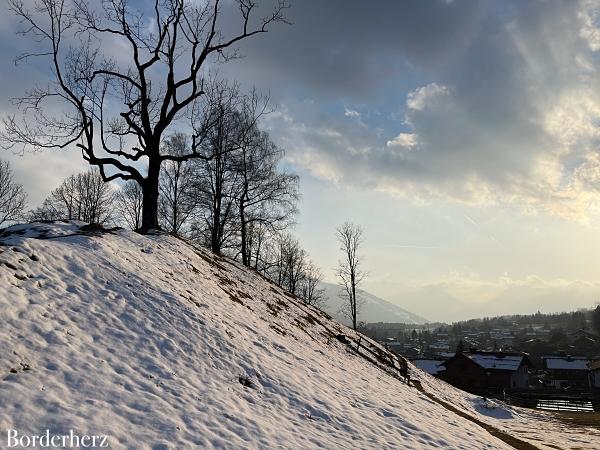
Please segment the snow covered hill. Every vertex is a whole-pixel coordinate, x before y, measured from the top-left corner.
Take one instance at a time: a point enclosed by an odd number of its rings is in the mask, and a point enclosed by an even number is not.
[[[395,323],[424,324],[427,320],[402,308],[399,306],[374,295],[361,289],[358,292],[360,299],[364,301],[360,313],[359,321],[370,323],[382,322]],[[328,283],[321,283],[321,287],[324,289],[327,302],[325,309],[333,318],[343,323],[350,324],[350,322],[339,312],[345,302],[340,295],[344,293],[342,289],[339,285]]]
[[[121,230],[103,232],[75,223],[38,224],[10,227],[0,239],[0,448],[7,448],[7,430],[16,430],[19,436],[49,434],[106,435],[111,449],[281,448],[380,449],[390,448],[507,449],[511,438],[522,448],[600,448],[600,439],[594,429],[564,430],[546,414],[490,405],[439,382],[412,368],[411,379],[419,378],[426,393],[404,382],[398,371],[377,361],[375,344],[357,336],[322,313],[307,307],[251,271],[167,235],[144,236]],[[450,403],[461,409],[459,415],[442,402]]]

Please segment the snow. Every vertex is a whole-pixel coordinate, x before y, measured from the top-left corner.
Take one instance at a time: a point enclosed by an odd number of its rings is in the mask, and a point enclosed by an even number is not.
[[[500,356],[493,354],[471,353],[472,354],[466,353],[464,354],[477,364],[486,369],[493,369],[513,371],[517,371],[521,364],[523,357],[521,356],[506,355]]]
[[[278,448],[373,448],[507,449],[512,448],[474,423],[454,413],[364,359],[334,337],[338,332],[354,338],[353,332],[290,297],[258,275],[230,261],[192,247],[170,235],[144,236],[120,230],[104,233],[85,232],[76,222],[13,227],[3,234],[0,259],[0,430],[15,429],[21,434],[67,434],[71,429],[81,434],[107,435],[111,449]],[[501,427],[517,434],[524,429],[533,430],[563,449],[575,442],[582,448],[600,447],[598,437],[584,429],[578,434],[543,432],[556,426],[544,413],[511,413],[513,418],[502,419]],[[501,420],[481,414],[475,397],[458,391],[414,368],[415,373],[429,392],[439,397],[448,397],[468,413],[492,421]],[[5,446],[5,432],[1,432],[0,447]]]
[[[574,358],[552,357],[543,357],[547,369],[562,370],[589,370],[589,360],[581,358]]]
[[[445,366],[441,365],[442,361],[437,360],[421,359],[416,359],[411,361],[414,366],[423,371],[429,374],[434,375],[440,372],[445,370]]]
[[[556,420],[552,414],[539,410],[515,407],[496,400],[482,398],[459,390],[436,378],[423,373],[419,378],[426,391],[435,393],[436,397],[462,410],[468,411],[477,419],[504,431],[541,449],[548,450],[559,448],[564,449],[600,449],[600,432],[597,428],[573,426]]]
[[[477,398],[472,400],[473,407],[479,414],[497,419],[513,419],[514,417],[513,413],[510,407],[503,402],[492,399]]]

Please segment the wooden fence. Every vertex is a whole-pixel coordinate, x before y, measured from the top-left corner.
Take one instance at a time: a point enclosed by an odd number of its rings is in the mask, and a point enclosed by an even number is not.
[[[508,391],[504,393],[504,399],[508,404],[523,407],[557,411],[586,412],[600,412],[600,395],[594,392],[589,391],[583,392],[556,392],[529,390],[521,390],[519,391]]]

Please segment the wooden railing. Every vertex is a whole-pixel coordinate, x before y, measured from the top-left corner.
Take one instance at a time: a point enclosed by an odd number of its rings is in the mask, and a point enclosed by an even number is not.
[[[504,400],[509,404],[522,407],[559,411],[596,412],[600,412],[600,394],[590,391],[570,392],[542,390],[520,390],[518,391],[508,391],[504,393]]]

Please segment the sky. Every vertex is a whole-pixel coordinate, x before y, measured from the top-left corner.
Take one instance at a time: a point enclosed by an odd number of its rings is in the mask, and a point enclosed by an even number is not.
[[[244,42],[239,49],[244,57],[219,67],[224,77],[237,80],[246,90],[254,87],[269,94],[275,109],[261,124],[287,153],[283,164],[300,175],[302,197],[295,233],[329,281],[335,282],[335,269],[340,256],[334,228],[348,219],[364,228],[363,264],[369,275],[362,288],[429,319],[449,321],[496,314],[562,311],[594,306],[600,299],[600,76],[600,1],[493,1],[293,0],[287,14],[290,25],[278,24],[265,34]],[[36,206],[66,175],[86,169],[77,151],[68,151],[4,155],[29,193],[30,206]],[[9,13],[0,14],[0,80],[0,113],[15,111],[9,99],[49,76],[41,64],[13,65],[12,61],[28,44],[14,34],[18,25]]]

